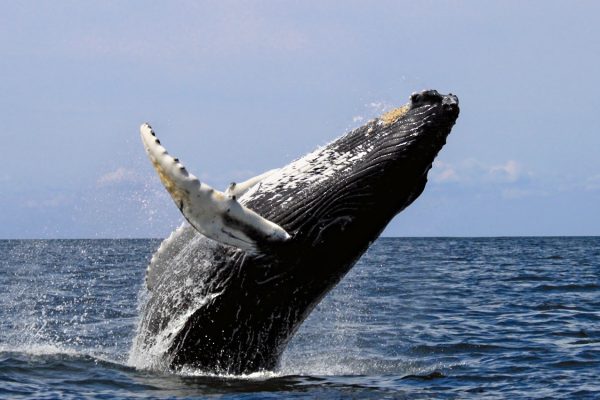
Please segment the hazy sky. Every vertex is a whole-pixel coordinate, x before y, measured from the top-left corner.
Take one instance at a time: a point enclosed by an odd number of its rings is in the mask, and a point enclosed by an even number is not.
[[[139,124],[149,120],[166,147],[207,183],[224,189],[231,180],[241,180],[285,164],[388,109],[406,102],[411,92],[428,88],[459,95],[462,113],[431,174],[425,193],[391,223],[385,234],[406,236],[555,235],[600,235],[600,1],[536,1],[413,1],[133,2],[86,1],[22,2],[0,1],[0,129],[2,164],[0,171],[0,238],[97,237],[163,237],[182,220],[145,157],[138,133]]]

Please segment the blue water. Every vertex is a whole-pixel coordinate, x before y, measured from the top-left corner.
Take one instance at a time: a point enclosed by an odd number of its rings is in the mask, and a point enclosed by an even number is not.
[[[233,399],[272,398],[566,398],[600,398],[600,237],[584,238],[527,238],[423,239],[387,238],[378,240],[342,282],[315,310],[291,342],[277,370],[240,377],[204,376],[193,371],[185,375],[139,369],[129,363],[128,354],[134,337],[146,265],[159,240],[92,240],[0,241],[0,398],[188,398],[209,397]]]

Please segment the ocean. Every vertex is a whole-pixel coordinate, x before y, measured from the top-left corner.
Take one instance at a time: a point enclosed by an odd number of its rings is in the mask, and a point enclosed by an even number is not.
[[[276,370],[241,376],[213,376],[190,370],[184,374],[139,369],[128,360],[144,290],[145,267],[160,240],[0,240],[0,398],[72,399],[89,398],[194,398],[261,399],[265,398],[374,399],[535,398],[600,399],[600,237],[507,238],[380,238],[342,281],[313,312],[293,338]]]

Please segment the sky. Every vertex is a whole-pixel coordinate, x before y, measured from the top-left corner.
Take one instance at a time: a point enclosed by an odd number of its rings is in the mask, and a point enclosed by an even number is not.
[[[383,234],[390,236],[600,235],[600,1],[339,1],[127,1],[92,1],[20,2],[0,1],[0,238],[59,238],[164,237],[183,220],[147,161],[139,136],[139,124],[149,121],[165,146],[205,182],[218,188],[284,165],[387,110],[405,103],[412,92],[430,88],[459,95],[462,113],[429,175],[429,183],[420,198],[393,220]]]

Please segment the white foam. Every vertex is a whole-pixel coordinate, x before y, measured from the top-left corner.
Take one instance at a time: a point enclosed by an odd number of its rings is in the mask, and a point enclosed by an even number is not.
[[[27,354],[32,356],[55,355],[63,355],[76,356],[82,354],[78,351],[59,344],[43,343],[38,344],[23,344],[14,346],[4,345],[6,344],[0,345],[0,353],[6,353],[10,352]]]

